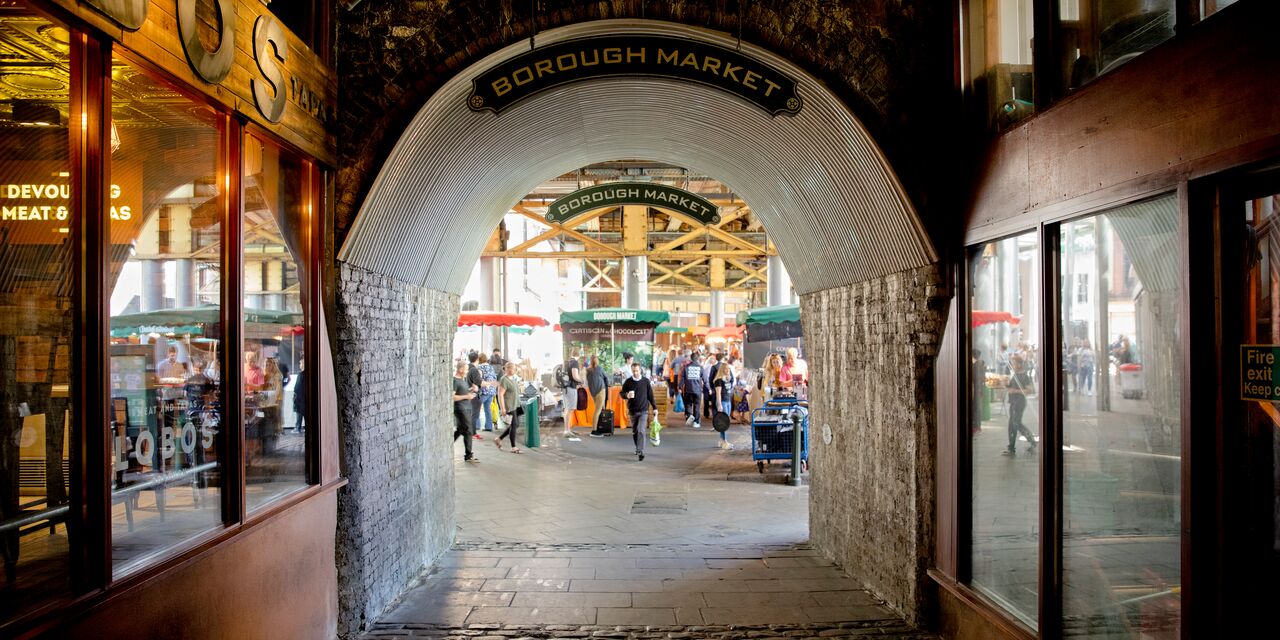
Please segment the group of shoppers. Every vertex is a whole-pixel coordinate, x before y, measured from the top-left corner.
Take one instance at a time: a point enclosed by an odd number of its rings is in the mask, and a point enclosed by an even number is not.
[[[717,413],[723,413],[730,422],[736,410],[746,420],[745,391],[740,384],[741,378],[740,361],[736,356],[718,352],[705,352],[700,349],[684,349],[678,353],[672,349],[665,361],[664,374],[672,394],[681,393],[687,426],[697,429],[701,428],[703,418],[713,419]],[[768,357],[757,381],[758,388],[764,397],[807,383],[807,363],[799,357],[797,348],[789,348],[786,353],[786,361],[777,352]],[[720,448],[733,449],[725,430],[720,432]]]
[[[500,350],[494,349],[492,357],[473,351],[457,361],[452,382],[455,430],[453,439],[464,438],[464,461],[475,463],[480,462],[473,450],[473,440],[482,440],[479,430],[493,432],[498,424],[504,423],[505,427],[493,441],[500,450],[504,439],[509,439],[511,453],[524,453],[517,445],[517,429],[524,408],[520,402],[520,381],[515,363],[502,359]],[[498,407],[498,416],[493,415],[492,407],[495,399]]]
[[[504,438],[510,440],[510,452],[522,453],[515,440],[522,408],[520,401],[521,382],[514,364],[503,360],[498,349],[490,356],[472,351],[456,362],[452,387],[455,423],[454,440],[464,438],[466,462],[478,462],[471,441],[481,439],[480,431],[492,431],[506,423],[493,442],[501,449]],[[741,388],[740,360],[734,355],[695,349],[673,350],[658,358],[652,373],[666,380],[671,395],[680,394],[688,427],[700,430],[703,418],[714,419],[720,413],[730,420],[735,412],[747,416],[745,390]],[[598,427],[606,402],[610,379],[597,354],[589,356],[583,347],[573,347],[568,358],[556,371],[556,386],[562,390],[563,436],[568,441],[582,441],[573,431],[575,416],[590,396],[594,406],[590,425],[596,427],[591,435],[605,435]],[[613,374],[622,379],[621,393],[631,425],[637,460],[644,461],[647,426],[658,414],[649,370],[627,353],[623,366]],[[770,354],[756,382],[765,399],[808,383],[807,364],[792,347],[783,354]],[[734,449],[725,429],[720,431],[719,448]],[[497,398],[498,416],[493,415],[493,400]]]
[[[587,356],[584,347],[571,348],[570,356],[559,370],[557,384],[563,390],[563,436],[570,441],[582,440],[573,432],[575,412],[582,408],[582,396],[589,394],[594,406],[591,424],[594,428],[591,435],[603,437],[606,433],[599,429],[600,418],[606,403],[610,376],[601,365],[598,355]],[[646,429],[651,416],[656,415],[656,404],[651,385],[643,365],[635,361],[632,355],[624,353],[624,365],[614,374],[623,378],[621,394],[625,400],[637,457],[640,462],[644,460],[644,443],[647,438]]]

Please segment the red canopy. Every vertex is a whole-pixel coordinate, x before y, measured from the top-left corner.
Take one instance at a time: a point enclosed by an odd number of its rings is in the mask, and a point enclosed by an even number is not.
[[[1020,318],[1005,311],[996,311],[974,310],[971,314],[972,327],[976,327],[987,324],[999,322],[1006,322],[1013,325],[1018,325],[1020,322]]]
[[[717,337],[729,339],[740,339],[743,334],[743,327],[735,325],[728,325],[720,327],[713,328],[706,332],[707,337]]]
[[[548,321],[538,316],[487,311],[476,311],[472,312],[462,312],[459,317],[458,326],[490,326],[507,327],[516,326],[539,327],[549,325]]]

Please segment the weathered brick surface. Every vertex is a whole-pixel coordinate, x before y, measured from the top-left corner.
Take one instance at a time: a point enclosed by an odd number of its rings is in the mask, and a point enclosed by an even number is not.
[[[810,522],[811,542],[913,623],[921,623],[928,608],[925,598],[926,571],[932,560],[935,489],[934,448],[935,443],[933,366],[942,329],[942,301],[937,295],[938,271],[932,266],[889,275],[880,279],[804,295],[801,300],[807,357],[811,368],[811,495]],[[821,437],[823,423],[830,425],[834,438],[828,446]]]
[[[415,577],[449,547],[455,530],[451,452],[452,418],[447,383],[452,373],[450,352],[459,308],[459,297],[411,285],[340,263],[334,328],[336,340],[335,359],[341,418],[342,471],[350,483],[339,493],[336,560],[339,573],[339,631],[344,635],[356,632],[384,610]]]
[[[944,224],[956,217],[930,204],[930,191],[948,196],[939,202],[954,202],[955,184],[926,171],[944,161],[956,128],[949,114],[954,114],[952,3],[929,0],[761,0],[746,2],[719,0],[541,0],[535,3],[510,0],[398,1],[365,0],[351,10],[338,10],[337,63],[340,96],[337,129],[342,163],[337,171],[336,236],[341,242],[381,165],[413,116],[444,82],[491,52],[545,30],[572,23],[609,18],[646,18],[694,25],[731,34],[782,55],[824,82],[869,129],[922,211],[927,223]]]

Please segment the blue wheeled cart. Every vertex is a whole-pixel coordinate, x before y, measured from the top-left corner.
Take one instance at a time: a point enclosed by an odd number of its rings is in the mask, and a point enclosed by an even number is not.
[[[751,415],[752,455],[757,464],[758,471],[763,474],[765,465],[773,460],[791,460],[794,444],[794,423],[792,417],[796,413],[800,414],[801,442],[801,462],[803,469],[807,470],[809,434],[808,408],[794,400],[774,400],[768,401],[765,406],[754,410]]]

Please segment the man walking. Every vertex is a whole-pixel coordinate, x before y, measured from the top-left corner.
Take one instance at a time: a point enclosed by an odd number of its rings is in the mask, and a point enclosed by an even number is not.
[[[582,441],[572,432],[574,413],[578,408],[578,390],[583,384],[585,380],[580,362],[585,352],[583,348],[579,347],[570,352],[571,356],[564,365],[564,370],[568,377],[567,384],[563,391],[564,437],[571,441]]]
[[[479,462],[478,458],[474,457],[472,440],[473,432],[473,407],[472,400],[478,395],[468,381],[469,366],[467,362],[461,361],[456,365],[453,380],[452,393],[454,404],[454,414],[455,430],[453,438],[455,443],[460,436],[464,441],[464,460],[468,462]]]
[[[621,392],[627,403],[627,410],[630,416],[636,453],[640,462],[644,460],[644,443],[647,437],[647,428],[650,410],[657,411],[650,381],[643,374],[643,367],[638,363],[633,363],[631,369],[631,376],[623,382]]]
[[[471,414],[473,422],[472,434],[475,439],[483,439],[476,431],[475,427],[478,426],[474,422],[478,420],[480,416],[482,401],[478,393],[481,388],[484,384],[483,377],[477,365],[479,358],[479,353],[473,350],[468,352],[467,359],[468,368],[466,376],[467,383],[471,386],[474,391],[471,402]]]
[[[689,363],[684,367],[681,377],[687,417],[685,425],[700,429],[700,415],[703,393],[703,378],[702,367],[699,354],[695,351],[690,357]]]

